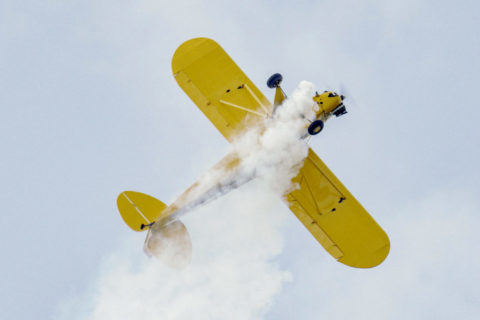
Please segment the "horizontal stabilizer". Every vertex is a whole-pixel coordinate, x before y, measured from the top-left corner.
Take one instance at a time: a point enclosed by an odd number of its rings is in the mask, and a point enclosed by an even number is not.
[[[123,219],[128,226],[135,231],[143,231],[149,228],[156,220],[160,215],[163,210],[167,207],[164,203],[153,197],[143,193],[131,191],[124,191],[118,196],[117,201],[118,209]]]

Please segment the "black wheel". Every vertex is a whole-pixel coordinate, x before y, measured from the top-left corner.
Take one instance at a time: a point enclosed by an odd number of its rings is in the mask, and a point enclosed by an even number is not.
[[[309,125],[308,129],[308,133],[311,135],[315,135],[321,132],[324,126],[324,125],[323,121],[319,120],[316,120]]]
[[[278,87],[283,79],[282,75],[280,73],[276,73],[269,77],[269,78],[267,81],[267,86],[270,88],[274,88]]]

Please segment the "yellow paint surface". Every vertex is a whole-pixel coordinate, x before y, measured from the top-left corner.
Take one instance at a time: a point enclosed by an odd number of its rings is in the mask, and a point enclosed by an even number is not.
[[[142,228],[142,224],[145,226],[155,221],[159,217],[161,213],[167,206],[163,203],[155,198],[139,192],[129,191],[123,191],[117,198],[117,207],[123,219],[127,225],[135,231],[143,231],[149,228],[147,227]]]
[[[390,245],[388,236],[369,214],[312,150],[310,149],[309,154],[298,174],[292,181],[301,187],[287,195],[287,200],[290,208],[304,225],[331,255],[339,261],[352,267],[363,268],[373,267],[381,263],[389,253]]]

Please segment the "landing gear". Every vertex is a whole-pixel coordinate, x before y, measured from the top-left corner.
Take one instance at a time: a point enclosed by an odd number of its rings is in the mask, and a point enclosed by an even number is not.
[[[270,88],[274,88],[279,87],[279,86],[283,79],[282,75],[280,73],[276,73],[269,77],[269,78],[267,81],[267,86]]]
[[[280,86],[281,83],[283,79],[283,77],[280,73],[276,73],[274,74],[268,78],[267,82],[267,86],[270,88],[275,88],[274,107],[272,114],[272,116],[275,112],[277,108],[287,97]]]
[[[311,135],[315,135],[321,132],[324,126],[324,125],[323,121],[319,120],[316,120],[309,125],[308,129],[308,133]]]

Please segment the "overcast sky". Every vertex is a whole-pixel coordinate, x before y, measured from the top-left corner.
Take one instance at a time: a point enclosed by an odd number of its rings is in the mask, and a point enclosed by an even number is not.
[[[236,304],[226,311],[239,315],[244,308],[257,308],[246,316],[271,319],[427,319],[476,319],[480,316],[479,191],[480,138],[478,97],[480,64],[479,3],[474,1],[237,1],[229,3],[225,1],[6,1],[0,2],[0,183],[3,212],[0,216],[1,279],[0,292],[0,319],[95,318],[95,300],[90,297],[112,278],[112,255],[140,270],[147,259],[141,251],[145,234],[133,233],[121,220],[114,200],[122,190],[139,190],[169,203],[227,152],[228,144],[177,85],[171,74],[170,60],[176,48],[184,41],[198,36],[215,38],[270,100],[274,96],[264,83],[273,72],[283,73],[285,92],[291,92],[301,80],[313,81],[318,90],[348,88],[347,115],[328,122],[322,134],[312,139],[311,146],[387,232],[391,241],[391,254],[381,266],[366,271],[346,267],[332,259],[281,202],[266,206],[274,231],[267,263],[258,269],[277,276],[264,306]],[[195,251],[204,252],[211,229],[197,226],[213,224],[216,212],[236,201],[234,195],[186,217],[184,223],[190,228]],[[251,286],[243,291],[227,292],[237,301],[245,301]],[[250,229],[246,234],[246,243],[262,246]],[[164,313],[152,311],[140,319],[164,319]],[[191,268],[202,265],[202,258],[214,255],[212,247],[207,255],[199,254]],[[255,218],[246,216],[235,220],[255,224]],[[142,301],[132,309],[143,310]],[[276,211],[281,222],[277,228]]]

